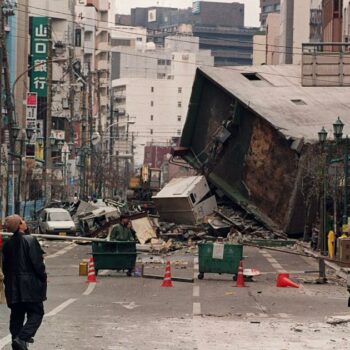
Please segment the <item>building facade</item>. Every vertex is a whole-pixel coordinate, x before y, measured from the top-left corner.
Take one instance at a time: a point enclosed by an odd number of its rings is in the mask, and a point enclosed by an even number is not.
[[[214,61],[210,51],[199,50],[199,39],[194,37],[166,37],[165,48],[157,49],[154,44],[148,43],[142,48],[127,48],[123,47],[113,48],[112,61],[112,67],[113,109],[118,112],[114,117],[113,122],[119,122],[118,129],[116,133],[121,140],[123,134],[127,139],[122,139],[129,144],[133,142],[134,150],[133,154],[136,165],[143,164],[144,159],[144,146],[149,142],[158,142],[167,143],[173,137],[180,137],[186,116],[189,98],[196,69],[200,65],[213,66]],[[114,152],[124,153],[120,147],[130,149],[130,147],[125,147],[123,142],[119,141],[114,144]]]
[[[260,15],[260,19],[261,27],[264,28],[266,27],[266,22],[268,14],[273,13],[279,13],[280,9],[280,1],[282,0],[260,0],[260,11],[261,9]]]

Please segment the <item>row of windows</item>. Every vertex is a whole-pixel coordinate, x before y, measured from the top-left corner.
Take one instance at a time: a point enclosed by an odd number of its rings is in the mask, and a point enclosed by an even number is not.
[[[177,101],[179,102],[177,103],[179,108],[183,107],[182,106],[182,102],[181,101]],[[154,107],[154,101],[150,101],[150,106],[153,107]]]
[[[178,87],[178,93],[182,93],[182,87]],[[151,87],[151,92],[153,93],[155,91],[154,87]]]
[[[178,115],[177,118],[178,121],[181,121],[182,120],[182,116],[180,115]],[[155,120],[154,119],[154,115],[151,115],[150,118],[151,121]]]
[[[177,131],[177,135],[180,136],[181,135],[181,131],[179,128]],[[153,135],[153,129],[150,129],[150,135]]]
[[[167,65],[167,66],[171,65],[171,60],[162,59],[158,59],[158,65]]]

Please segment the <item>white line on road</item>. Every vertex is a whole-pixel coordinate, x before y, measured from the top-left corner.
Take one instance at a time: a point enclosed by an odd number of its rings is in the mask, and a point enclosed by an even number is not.
[[[193,304],[193,315],[195,316],[197,315],[201,315],[201,304],[198,302],[194,303]]]
[[[68,299],[68,300],[58,306],[50,312],[45,315],[44,317],[49,317],[57,315],[58,313],[62,311],[67,307],[76,301],[78,299]],[[5,337],[1,339],[0,340],[0,350],[2,349],[11,342],[11,336],[10,334]]]
[[[87,296],[91,294],[94,290],[96,286],[96,283],[89,283],[89,284],[87,288],[82,295]]]
[[[45,317],[51,317],[56,315],[60,312],[62,311],[77,300],[72,298],[66,301],[58,306],[54,309],[45,315]]]
[[[1,339],[0,340],[0,349],[4,349],[2,348],[4,347],[11,342],[11,335],[7,335],[7,336]]]
[[[199,297],[200,295],[200,287],[198,285],[194,285],[193,288],[193,297]]]
[[[62,255],[66,253],[72,249],[76,246],[74,243],[72,243],[70,244],[66,247],[60,250],[55,253],[45,257],[45,259],[48,259],[55,258]]]

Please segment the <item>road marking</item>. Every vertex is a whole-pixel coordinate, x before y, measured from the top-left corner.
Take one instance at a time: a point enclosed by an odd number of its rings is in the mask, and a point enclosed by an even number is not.
[[[195,302],[194,304],[193,302],[193,314],[194,316],[201,315],[201,306],[199,302]]]
[[[51,311],[44,316],[45,318],[47,317],[51,317],[56,315],[60,312],[62,311],[77,300],[78,299],[68,299],[68,300],[61,304]],[[1,339],[0,340],[0,350],[2,349],[11,342],[12,339],[10,334],[5,337]]]
[[[200,287],[198,285],[194,285],[193,288],[193,297],[199,297],[200,295]]]
[[[265,251],[261,251],[261,253],[268,261],[277,271],[278,272],[284,272],[285,270],[283,268],[275,258],[269,253]]]
[[[75,243],[70,243],[67,247],[63,248],[55,253],[45,257],[45,259],[50,259],[58,257],[66,253],[71,250],[76,247]]]
[[[7,335],[7,336],[1,339],[0,340],[0,349],[4,349],[2,348],[4,347],[11,342],[11,335]]]
[[[96,286],[96,283],[89,283],[88,287],[87,288],[82,295],[85,296],[87,296],[91,294],[94,290]]]
[[[58,306],[54,309],[45,315],[45,317],[51,317],[56,315],[60,312],[62,311],[77,300],[72,298],[66,301]]]

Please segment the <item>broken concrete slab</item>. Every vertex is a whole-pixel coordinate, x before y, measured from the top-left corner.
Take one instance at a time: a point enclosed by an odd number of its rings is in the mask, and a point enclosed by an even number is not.
[[[340,315],[336,316],[332,316],[326,319],[326,323],[333,325],[336,325],[345,323],[349,323],[350,321],[350,315]]]

